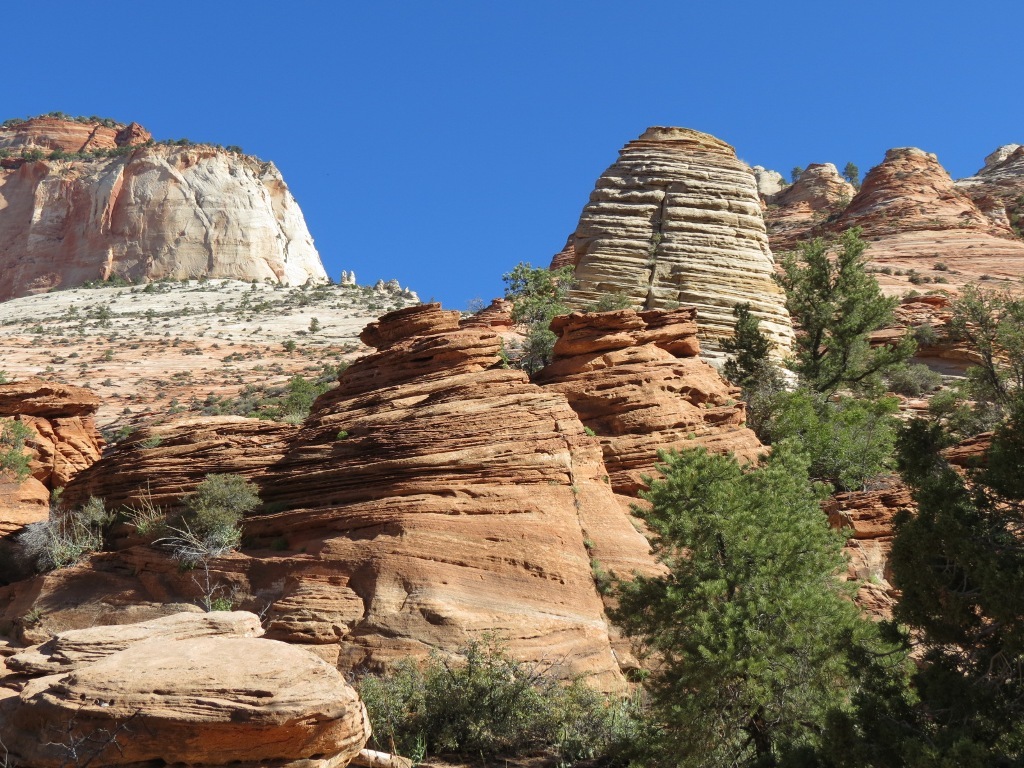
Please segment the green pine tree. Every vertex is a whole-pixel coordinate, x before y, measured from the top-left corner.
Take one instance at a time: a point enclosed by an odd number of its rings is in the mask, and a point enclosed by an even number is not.
[[[781,261],[782,273],[775,278],[786,292],[786,306],[799,330],[792,367],[804,383],[817,391],[830,395],[843,388],[857,389],[874,385],[881,374],[909,358],[917,346],[909,334],[895,344],[871,347],[870,333],[892,323],[897,299],[883,296],[876,280],[866,272],[864,253],[866,245],[860,238],[860,228],[854,228],[842,233],[835,255],[830,257],[830,243],[819,239],[801,245],[799,253],[786,254]]]
[[[874,626],[860,617],[837,573],[844,566],[841,535],[829,529],[820,508],[821,489],[808,482],[806,458],[784,440],[762,466],[746,473],[732,457],[708,454],[704,449],[662,455],[664,480],[650,481],[649,509],[638,509],[654,535],[653,546],[667,574],[617,582],[614,590],[619,602],[614,618],[658,660],[649,682],[656,733],[648,763],[706,768],[718,766],[774,766],[814,752],[828,716],[849,706],[849,653],[875,640]]]

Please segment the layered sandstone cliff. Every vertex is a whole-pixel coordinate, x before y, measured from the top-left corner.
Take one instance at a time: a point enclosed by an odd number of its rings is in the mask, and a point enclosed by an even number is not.
[[[999,148],[986,158],[984,167],[973,176],[956,181],[957,187],[965,191],[988,216],[1001,224],[1007,225],[1019,236],[1024,236],[1024,145],[1010,144]]]
[[[436,649],[452,651],[488,631],[505,638],[512,653],[523,659],[564,659],[561,672],[587,675],[599,688],[621,687],[620,664],[590,563],[595,552],[618,552],[623,559],[641,563],[650,549],[618,504],[605,472],[599,440],[588,434],[562,393],[531,383],[523,372],[502,368],[499,336],[489,323],[460,325],[459,314],[428,305],[393,312],[367,328],[362,339],[378,350],[350,366],[299,429],[240,419],[211,418],[155,427],[89,469],[65,491],[69,503],[100,493],[110,506],[131,505],[147,497],[171,510],[209,472],[240,472],[256,482],[266,505],[245,521],[246,550],[211,563],[210,582],[244,606],[260,606],[266,613],[271,638],[302,644],[344,667],[373,666]],[[82,627],[131,605],[152,612],[165,603],[202,599],[202,580],[180,570],[163,552],[120,530],[109,538],[118,551],[95,556],[90,563],[0,590],[0,612],[14,620],[45,599],[47,621]]]
[[[0,150],[17,151],[25,150],[60,151],[70,153],[87,152],[141,145],[151,140],[151,133],[135,122],[125,125],[96,120],[86,121],[64,119],[47,116],[41,116],[12,124],[0,130]]]
[[[788,352],[793,336],[781,289],[772,280],[774,261],[769,247],[754,176],[748,167],[737,158],[731,146],[711,136],[688,129],[654,127],[621,149],[619,160],[603,173],[582,213],[573,240],[577,284],[570,298],[579,305],[595,302],[609,292],[628,296],[636,307],[646,309],[670,308],[679,305],[696,306],[703,354],[709,360],[722,360],[721,339],[731,335],[735,320],[732,311],[735,304],[749,301],[781,358]]]
[[[299,208],[274,164],[204,145],[178,146],[138,146],[122,155],[84,159],[16,160],[0,171],[0,300],[116,277],[138,282],[167,278],[217,277],[294,284],[327,279]],[[0,147],[44,146],[89,148],[93,144],[102,149],[109,141],[81,135],[88,126],[58,123],[0,130]]]

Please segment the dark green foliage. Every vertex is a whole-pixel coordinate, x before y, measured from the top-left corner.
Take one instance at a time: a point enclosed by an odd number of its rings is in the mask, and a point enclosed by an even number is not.
[[[767,414],[759,425],[758,435],[764,441],[772,445],[789,438],[795,439],[810,461],[810,476],[816,480],[831,483],[837,490],[854,490],[863,488],[874,478],[888,471],[896,437],[898,401],[892,398],[869,400],[844,397],[829,399],[811,390],[800,388],[794,391],[777,391],[763,407]]]
[[[202,413],[209,415],[240,415],[299,424],[308,416],[317,397],[327,391],[337,379],[339,368],[334,366],[324,366],[324,374],[312,380],[296,373],[285,386],[257,387],[249,385],[243,388],[238,397],[226,400],[212,394],[203,404]]]
[[[797,337],[793,369],[809,387],[830,395],[842,388],[863,389],[875,384],[879,374],[911,357],[916,347],[913,338],[908,335],[895,344],[874,348],[869,343],[870,333],[891,323],[897,299],[883,296],[875,279],[866,272],[863,252],[866,246],[859,236],[860,230],[854,227],[841,235],[834,258],[829,257],[830,244],[820,239],[801,245],[799,254],[789,253],[781,261],[783,272],[776,279],[786,292],[786,306],[800,331]]]
[[[851,161],[846,164],[843,170],[843,177],[853,185],[859,188],[860,182],[860,175],[859,168]]]
[[[724,375],[732,383],[745,388],[749,387],[764,376],[765,368],[770,366],[769,355],[772,345],[768,338],[761,332],[759,319],[751,313],[749,302],[734,305],[733,314],[737,318],[734,328],[734,336],[722,342],[723,350],[730,355],[723,368]]]
[[[35,433],[22,422],[14,419],[1,419],[0,424],[0,472],[5,471],[11,472],[19,484],[29,477],[31,456],[25,453],[26,441]]]
[[[522,754],[542,749],[560,759],[563,765],[584,759],[609,756],[633,740],[637,726],[630,703],[608,700],[579,682],[566,684],[553,677],[545,665],[529,665],[513,660],[497,642],[473,642],[459,651],[461,659],[450,659],[434,654],[423,667],[408,659],[387,675],[366,675],[357,684],[373,728],[373,746],[384,751],[395,750],[418,761],[428,754],[454,753],[479,757]]]
[[[631,308],[633,303],[628,296],[621,294],[609,293],[604,295],[587,310],[593,312],[604,312]]]
[[[502,277],[506,284],[505,298],[514,302],[512,318],[515,323],[528,326],[527,338],[521,357],[516,364],[529,373],[534,373],[549,363],[556,336],[549,328],[552,318],[571,311],[565,301],[572,284],[573,267],[569,266],[552,271],[542,268],[533,268],[528,262],[522,262]]]
[[[653,547],[669,574],[617,582],[615,619],[660,659],[649,681],[656,732],[654,764],[678,766],[768,766],[786,762],[815,748],[829,713],[845,711],[849,704],[849,653],[877,641],[874,626],[861,619],[836,574],[844,565],[841,535],[829,529],[820,508],[821,490],[808,481],[806,458],[788,440],[774,446],[771,457],[759,468],[745,473],[732,457],[707,454],[703,449],[662,455],[664,479],[650,482],[650,510],[638,508],[654,535]]]
[[[915,419],[899,440],[900,469],[913,489],[919,512],[898,518],[890,563],[896,584],[903,592],[894,617],[908,626],[919,649],[920,660],[914,681],[920,701],[903,716],[904,731],[898,745],[906,762],[893,765],[928,766],[1005,766],[1024,764],[1024,541],[1024,409],[1017,405],[1008,422],[996,432],[986,465],[965,477],[948,465],[939,452],[951,439],[940,425]],[[891,706],[892,697],[882,697]]]
[[[797,181],[804,171],[804,168],[800,166],[794,166],[791,171],[791,182],[794,183]]]
[[[915,397],[939,388],[942,384],[942,376],[925,365],[921,364],[904,364],[891,368],[886,375],[887,384],[892,392]]]
[[[951,332],[957,337],[966,341],[980,356],[980,363],[969,371],[969,395],[974,399],[993,403],[1005,409],[1019,394],[1024,393],[1024,301],[1004,292],[983,290],[973,285],[967,285],[954,305]]]

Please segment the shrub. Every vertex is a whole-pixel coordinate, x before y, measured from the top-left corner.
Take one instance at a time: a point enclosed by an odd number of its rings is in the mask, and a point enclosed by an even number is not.
[[[62,568],[75,564],[88,554],[102,549],[105,530],[115,517],[107,512],[101,499],[91,497],[84,506],[76,510],[51,510],[50,518],[46,521],[31,524],[18,536],[25,556],[41,572]]]
[[[25,480],[30,474],[30,468],[31,456],[24,451],[27,440],[33,435],[33,431],[27,425],[20,421],[12,419],[0,420],[1,427],[0,431],[0,471],[7,470],[13,474],[19,483]]]
[[[565,764],[619,752],[632,740],[636,730],[635,705],[625,701],[611,701],[577,681],[567,685],[553,676],[546,664],[526,664],[513,660],[500,644],[491,639],[470,643],[459,651],[462,658],[454,661],[434,653],[423,667],[408,659],[387,675],[365,675],[357,684],[373,727],[373,745],[382,750],[398,752],[420,760],[428,753],[454,753],[478,756],[521,753],[542,749],[552,752]]]
[[[942,383],[942,376],[925,365],[921,364],[913,364],[900,366],[889,371],[886,377],[891,391],[901,395],[916,396],[938,389]]]
[[[186,508],[179,527],[170,528],[171,535],[158,541],[172,548],[175,558],[187,564],[194,565],[221,555],[238,547],[241,541],[241,521],[245,513],[255,509],[261,502],[254,484],[239,475],[227,474],[209,474],[184,501]]]

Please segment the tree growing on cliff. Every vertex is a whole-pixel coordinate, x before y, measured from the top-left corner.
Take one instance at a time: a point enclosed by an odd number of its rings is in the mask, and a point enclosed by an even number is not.
[[[805,384],[816,391],[830,396],[840,389],[870,389],[887,370],[904,362],[913,354],[917,344],[909,334],[894,343],[872,348],[870,341],[871,333],[892,323],[898,299],[883,296],[876,280],[866,272],[864,252],[866,245],[860,238],[860,228],[851,228],[841,235],[833,256],[831,244],[819,238],[801,245],[799,252],[786,254],[781,261],[782,273],[775,277],[786,293],[786,306],[799,330],[791,366]]]
[[[566,303],[566,298],[572,285],[574,267],[568,266],[555,270],[533,267],[527,262],[522,262],[502,277],[506,284],[505,297],[513,302],[512,320],[516,323],[528,326],[527,337],[519,365],[530,374],[549,364],[556,337],[549,327],[554,316],[567,313],[570,309]]]
[[[860,183],[860,175],[859,168],[851,161],[846,164],[843,171],[843,176],[850,184],[859,189]]]
[[[806,458],[789,441],[779,443],[761,467],[745,472],[732,457],[709,454],[703,449],[661,455],[663,480],[650,481],[649,509],[637,509],[654,534],[653,549],[668,570],[665,575],[616,582],[616,621],[659,659],[649,683],[656,728],[653,763],[695,767],[772,765],[814,751],[829,715],[849,707],[849,653],[877,642],[874,626],[861,618],[835,573],[844,566],[841,535],[829,529],[820,507],[821,489],[808,482]]]

